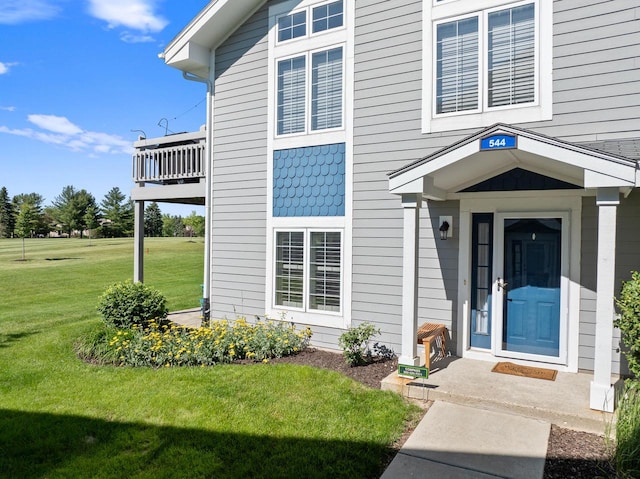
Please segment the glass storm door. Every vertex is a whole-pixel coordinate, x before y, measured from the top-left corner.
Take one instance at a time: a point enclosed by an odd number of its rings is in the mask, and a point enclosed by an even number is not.
[[[470,346],[474,348],[491,349],[491,313],[493,273],[493,213],[474,213],[472,219],[472,249],[471,302]]]
[[[514,219],[504,218],[504,279],[498,282],[498,289],[502,295],[503,312],[502,325],[502,351],[556,357],[560,357],[560,295],[562,235],[562,218],[522,218]]]

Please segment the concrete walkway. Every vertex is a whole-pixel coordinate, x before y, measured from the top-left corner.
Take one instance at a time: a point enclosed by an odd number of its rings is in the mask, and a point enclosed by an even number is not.
[[[550,426],[548,422],[507,413],[437,401],[430,408],[423,419],[384,473],[381,479],[430,478],[516,478],[529,479],[542,478],[544,469]]]

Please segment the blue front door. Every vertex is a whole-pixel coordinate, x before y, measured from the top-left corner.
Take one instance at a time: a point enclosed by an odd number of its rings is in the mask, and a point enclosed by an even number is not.
[[[502,350],[530,354],[559,357],[561,249],[562,218],[521,218],[504,220],[504,281],[506,285],[502,291],[504,302]]]

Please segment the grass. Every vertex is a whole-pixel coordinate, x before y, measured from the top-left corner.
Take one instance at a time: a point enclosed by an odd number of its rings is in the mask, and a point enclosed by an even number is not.
[[[121,239],[85,240],[73,239],[35,239],[26,241],[26,262],[21,262],[21,240],[0,240],[0,477],[42,478],[91,477],[101,478],[202,477],[230,478],[245,477],[377,477],[390,444],[402,433],[405,422],[415,410],[393,394],[369,389],[334,372],[287,364],[156,369],[97,366],[79,361],[73,354],[73,341],[95,328],[99,321],[95,306],[106,285],[132,277],[133,240]],[[171,311],[199,306],[203,240],[167,238],[145,240],[145,282],[165,293]]]
[[[619,401],[617,412],[618,415],[616,425],[616,446],[615,457],[616,467],[622,477],[636,478],[640,476],[640,381],[636,380],[627,380],[625,384],[625,390]]]

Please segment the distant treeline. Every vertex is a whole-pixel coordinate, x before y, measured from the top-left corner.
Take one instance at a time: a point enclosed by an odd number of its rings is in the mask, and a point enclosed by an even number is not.
[[[122,237],[133,236],[134,228],[134,203],[117,187],[112,188],[98,204],[94,196],[84,189],[78,190],[72,186],[66,186],[58,196],[48,206],[44,206],[44,198],[36,193],[20,194],[10,197],[7,188],[3,186],[0,190],[0,237],[8,238],[51,237],[55,236],[74,237]],[[162,213],[157,203],[153,202],[145,207],[144,218],[145,236],[204,236],[205,224],[204,217],[199,215],[194,211],[188,217],[175,216]]]

